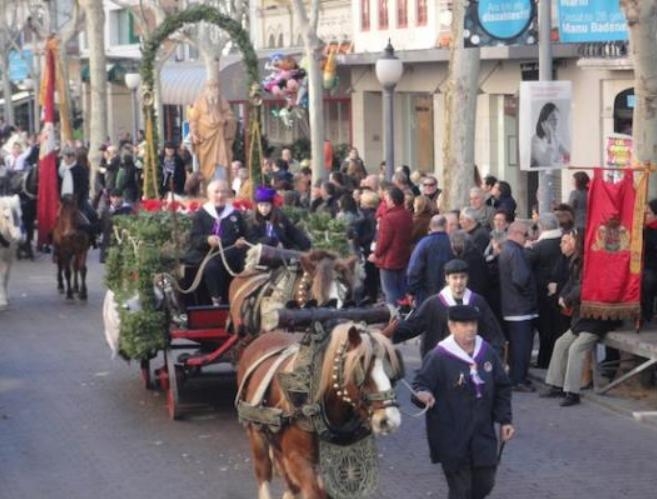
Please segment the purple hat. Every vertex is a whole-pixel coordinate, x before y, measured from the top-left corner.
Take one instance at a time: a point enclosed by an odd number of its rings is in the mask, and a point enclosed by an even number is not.
[[[261,186],[256,189],[255,198],[255,203],[272,203],[276,193],[274,189]]]

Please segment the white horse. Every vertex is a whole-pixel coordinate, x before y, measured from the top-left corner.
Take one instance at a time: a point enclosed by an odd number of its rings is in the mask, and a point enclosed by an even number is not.
[[[22,218],[20,202],[18,195],[8,196],[0,197],[0,310],[6,308],[8,304],[8,298],[7,288],[10,271],[17,245],[22,241],[23,235],[21,229],[21,222]]]

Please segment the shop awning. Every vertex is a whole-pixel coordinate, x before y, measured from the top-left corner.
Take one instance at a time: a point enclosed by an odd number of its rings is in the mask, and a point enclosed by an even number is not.
[[[23,91],[19,92],[13,93],[11,99],[14,105],[15,104],[19,104],[27,100],[31,97],[30,93],[26,91]],[[5,102],[5,98],[0,98],[0,106],[3,106]]]

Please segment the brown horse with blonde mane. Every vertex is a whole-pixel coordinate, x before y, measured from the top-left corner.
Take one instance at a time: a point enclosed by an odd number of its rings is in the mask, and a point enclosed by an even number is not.
[[[87,254],[90,244],[90,239],[87,233],[79,228],[80,218],[79,211],[74,199],[70,196],[63,196],[61,201],[53,234],[53,258],[57,266],[57,280],[60,293],[66,292],[66,299],[73,299],[76,292],[81,300],[87,300],[86,274],[87,270],[86,264]],[[65,289],[62,273],[66,281]],[[73,274],[73,286],[71,286],[71,278]]]
[[[357,257],[340,258],[333,253],[323,250],[312,250],[306,253],[298,253],[298,263],[280,266],[276,269],[259,269],[247,268],[232,279],[229,289],[230,317],[235,331],[240,334],[254,336],[262,331],[261,316],[264,309],[280,308],[291,305],[302,308],[310,305],[325,306],[332,303],[337,309],[354,300],[354,291],[362,286],[363,275]]]
[[[236,402],[241,420],[245,423],[254,461],[254,469],[258,484],[258,499],[270,499],[269,489],[274,465],[283,477],[286,485],[285,499],[295,497],[299,494],[306,499],[328,498],[324,483],[319,473],[320,439],[339,436],[343,445],[350,445],[371,434],[384,435],[395,431],[400,426],[401,418],[392,383],[401,375],[401,366],[391,342],[380,333],[369,329],[360,323],[346,322],[333,327],[319,355],[307,364],[308,359],[303,360],[302,348],[294,335],[276,331],[259,336],[245,350],[239,364],[237,381],[239,386]],[[298,363],[313,370],[312,365],[322,366],[317,379],[316,392],[307,394],[306,403],[300,407],[283,382],[286,373],[292,373],[299,368]],[[279,420],[268,418],[267,414],[280,416]],[[315,418],[322,419],[319,427]]]

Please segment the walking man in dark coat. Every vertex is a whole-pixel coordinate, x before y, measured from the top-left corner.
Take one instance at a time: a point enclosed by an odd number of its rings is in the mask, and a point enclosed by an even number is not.
[[[431,460],[435,463],[441,463],[449,488],[449,499],[480,499],[486,497],[493,489],[498,461],[498,442],[495,431],[495,423],[500,424],[499,437],[503,444],[513,437],[511,398],[511,385],[500,359],[488,343],[477,335],[478,310],[470,305],[455,305],[450,308],[448,324],[450,335],[439,343],[424,359],[423,364],[414,381],[416,403],[430,407],[425,417]]]
[[[463,260],[453,259],[445,264],[444,268],[445,278],[447,285],[437,294],[431,296],[424,301],[417,311],[406,320],[400,322],[394,321],[384,329],[384,334],[393,339],[395,344],[412,338],[422,334],[421,352],[422,358],[434,348],[437,343],[449,335],[448,320],[448,309],[454,305],[470,305],[478,308],[478,326],[484,338],[500,355],[504,347],[505,340],[499,324],[492,311],[482,296],[475,293],[467,288],[468,276],[468,265]]]

